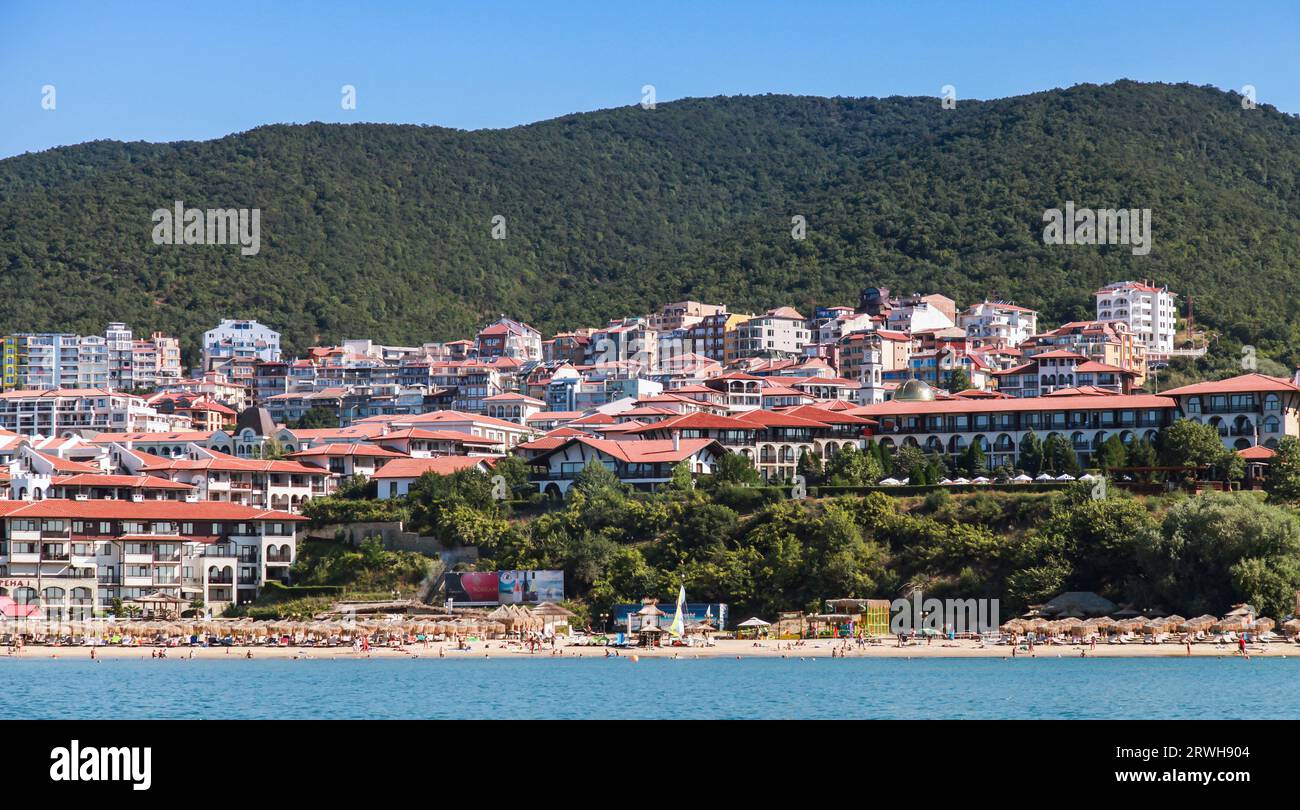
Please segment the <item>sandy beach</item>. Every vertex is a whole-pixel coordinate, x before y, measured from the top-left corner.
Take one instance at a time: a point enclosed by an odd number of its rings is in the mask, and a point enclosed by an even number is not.
[[[710,647],[672,647],[619,649],[563,643],[532,652],[518,645],[495,640],[470,643],[466,649],[457,649],[454,643],[439,642],[419,643],[395,647],[373,647],[367,651],[357,651],[350,647],[297,647],[281,646],[149,647],[93,646],[95,657],[102,659],[149,659],[164,650],[167,660],[216,659],[270,659],[307,660],[399,658],[453,660],[473,658],[558,659],[575,657],[594,658],[609,656],[629,659],[776,658],[814,659],[865,658],[1013,658],[1011,645],[980,645],[970,641],[923,641],[900,647],[894,639],[862,646],[838,644],[829,640],[783,641],[720,640]],[[1014,652],[1016,658],[1050,658],[1081,657],[1114,658],[1189,657],[1188,647],[1180,644],[1098,644],[1095,648],[1077,644],[1038,644],[1030,654],[1023,645]],[[19,651],[8,647],[0,657],[0,665],[6,660],[58,659],[89,660],[93,647],[29,645]],[[1300,645],[1279,641],[1268,644],[1250,644],[1246,649],[1251,657],[1300,658]],[[1232,657],[1239,654],[1234,646],[1210,643],[1191,644],[1191,657]]]

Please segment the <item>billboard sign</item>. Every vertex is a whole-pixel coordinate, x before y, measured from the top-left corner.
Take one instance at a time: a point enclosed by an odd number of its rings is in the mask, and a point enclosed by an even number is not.
[[[555,570],[511,570],[499,572],[499,589],[498,598],[500,604],[535,604],[541,602],[558,602],[564,600],[564,588],[563,571]]]

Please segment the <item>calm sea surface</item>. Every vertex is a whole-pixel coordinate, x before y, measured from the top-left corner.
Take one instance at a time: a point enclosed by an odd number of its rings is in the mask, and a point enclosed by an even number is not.
[[[1300,656],[1285,658],[1162,659],[860,660],[701,659],[697,660],[560,659],[245,660],[0,660],[0,719],[43,718],[983,718],[1300,718]]]

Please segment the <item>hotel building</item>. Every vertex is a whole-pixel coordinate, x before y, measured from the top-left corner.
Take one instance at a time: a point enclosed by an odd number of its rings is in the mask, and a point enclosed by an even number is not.
[[[1095,395],[1055,395],[1027,398],[974,398],[893,400],[854,409],[846,413],[878,421],[873,431],[878,442],[896,449],[907,444],[929,452],[944,454],[955,460],[975,443],[984,450],[989,468],[1017,466],[1021,444],[1030,432],[1043,441],[1054,434],[1069,440],[1082,465],[1090,465],[1093,453],[1110,437],[1117,434],[1125,443],[1141,438],[1155,440],[1157,432],[1179,418],[1177,401],[1169,395]]]
[[[1155,359],[1167,359],[1174,348],[1176,325],[1175,295],[1165,287],[1156,287],[1146,282],[1124,281],[1110,284],[1095,292],[1097,317],[1101,321],[1119,321],[1125,323],[1149,356]]]
[[[46,619],[72,619],[103,615],[115,598],[126,601],[159,592],[188,602],[199,600],[215,613],[232,603],[250,603],[268,580],[287,581],[296,552],[296,516],[230,504],[116,500],[46,500],[34,502],[0,501],[0,596],[12,597],[19,605],[37,605]]]

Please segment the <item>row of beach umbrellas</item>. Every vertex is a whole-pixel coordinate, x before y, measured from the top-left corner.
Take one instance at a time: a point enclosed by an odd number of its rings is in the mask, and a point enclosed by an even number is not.
[[[376,620],[253,621],[249,619],[190,621],[69,621],[28,620],[0,623],[0,634],[17,633],[38,637],[104,638],[118,636],[129,636],[138,638],[208,636],[254,639],[277,638],[314,639],[417,635],[470,636],[496,636],[520,630],[533,630],[541,627],[508,626],[507,622],[475,618],[409,618],[394,620]]]
[[[1232,616],[1221,619],[1208,614],[1188,619],[1177,615],[1155,618],[1141,618],[1113,619],[1109,617],[1082,619],[1072,617],[1054,620],[1042,618],[1014,619],[1003,624],[1000,628],[1003,632],[1019,634],[1030,633],[1052,635],[1068,634],[1083,637],[1094,634],[1125,633],[1141,633],[1145,635],[1209,632],[1217,633],[1244,632],[1264,633],[1273,630],[1277,623],[1268,618],[1251,619],[1245,616]],[[1300,620],[1292,619],[1284,624],[1284,628],[1291,636],[1300,633]]]

